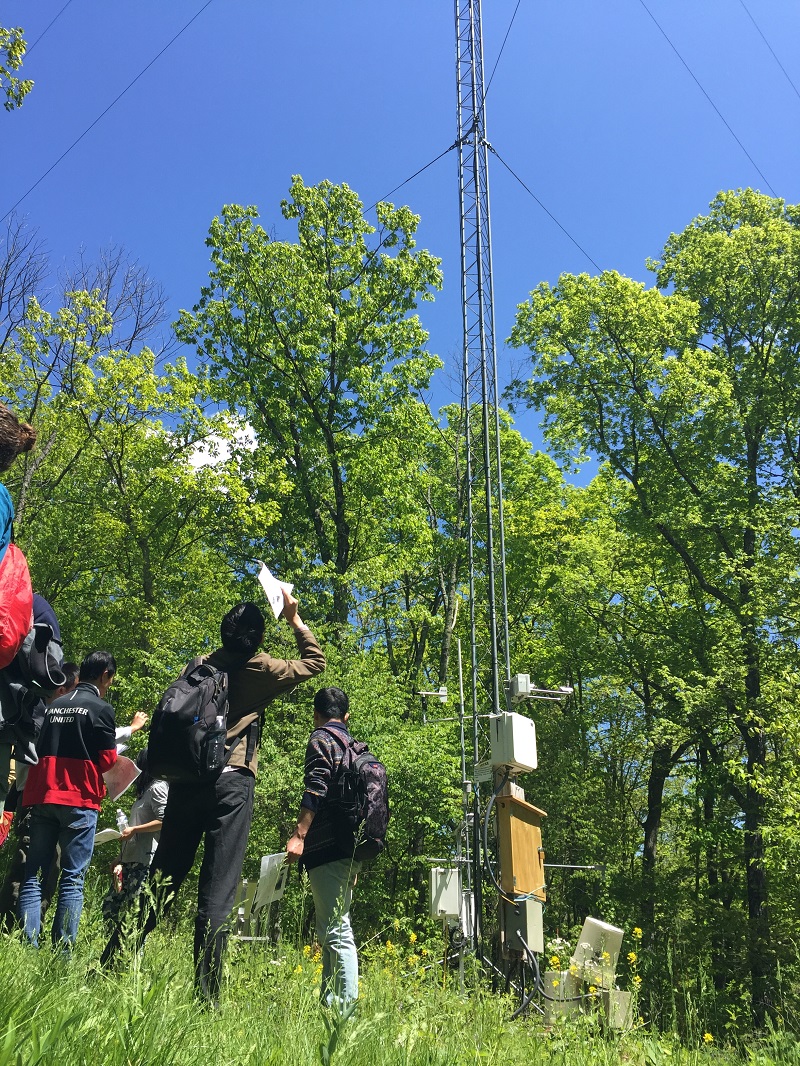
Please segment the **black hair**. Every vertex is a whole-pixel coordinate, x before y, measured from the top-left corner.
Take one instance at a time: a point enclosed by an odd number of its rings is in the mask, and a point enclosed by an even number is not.
[[[321,716],[327,719],[333,719],[344,720],[345,716],[349,711],[349,698],[344,691],[336,687],[327,687],[317,691],[314,697],[314,710]]]
[[[107,670],[113,676],[116,672],[117,666],[115,658],[110,652],[99,650],[91,653],[85,657],[80,666],[79,675],[80,682],[86,681],[90,682],[98,680]]]
[[[263,639],[265,627],[265,618],[256,604],[249,602],[243,602],[238,604],[225,615],[221,624],[221,638],[223,647],[230,653],[251,656],[256,653]]]
[[[79,676],[80,669],[77,663],[69,661],[61,664],[61,670],[65,679],[63,687],[68,688],[72,687]]]
[[[140,751],[135,760],[135,764],[141,771],[135,782],[135,791],[136,799],[140,798],[149,786],[155,779],[149,772],[148,767],[148,749],[145,747]]]

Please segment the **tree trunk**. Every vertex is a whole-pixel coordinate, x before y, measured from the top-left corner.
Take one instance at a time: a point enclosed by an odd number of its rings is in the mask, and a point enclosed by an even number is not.
[[[647,811],[644,827],[644,838],[642,868],[642,920],[648,934],[648,938],[652,938],[655,929],[656,883],[655,875],[659,833],[663,810],[663,793],[666,782],[674,765],[690,747],[690,743],[686,742],[673,753],[670,743],[657,745],[652,753],[648,786]]]
[[[765,819],[766,800],[754,784],[754,773],[764,766],[766,753],[765,735],[761,729],[752,733],[747,745],[748,782],[745,793],[744,816],[744,855],[746,868],[748,909],[748,952],[752,991],[752,1007],[753,1021],[756,1028],[762,1028],[773,1007],[774,954],[771,943],[763,827]]]

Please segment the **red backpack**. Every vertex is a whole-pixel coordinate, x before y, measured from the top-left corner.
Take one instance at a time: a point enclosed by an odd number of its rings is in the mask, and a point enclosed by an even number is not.
[[[33,615],[33,591],[28,566],[25,556],[12,542],[8,546],[0,564],[0,669],[7,667],[13,661],[32,625]]]

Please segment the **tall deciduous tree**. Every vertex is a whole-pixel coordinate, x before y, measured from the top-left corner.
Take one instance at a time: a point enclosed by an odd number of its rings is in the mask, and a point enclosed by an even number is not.
[[[704,698],[724,710],[743,747],[743,759],[728,761],[726,787],[742,808],[749,925],[749,954],[754,1016],[760,1023],[770,1006],[772,966],[765,847],[771,769],[770,738],[781,732],[780,699],[767,698],[766,682],[781,676],[785,646],[796,648],[795,589],[800,461],[800,209],[747,190],[718,195],[707,214],[668,241],[660,261],[651,264],[661,289],[650,289],[610,271],[598,277],[563,275],[555,289],[542,283],[519,310],[512,341],[532,350],[533,378],[516,386],[517,394],[547,410],[549,439],[562,454],[584,447],[601,456],[631,487],[646,528],[670,549],[707,602],[713,639]]]
[[[277,508],[266,502],[265,483],[273,490],[280,480],[279,471],[250,470],[248,452],[237,454],[235,428],[223,414],[206,415],[204,385],[181,361],[158,368],[155,354],[146,347],[136,353],[108,346],[115,326],[98,292],[74,292],[55,314],[31,300],[13,342],[0,353],[4,399],[38,428],[37,448],[15,465],[8,481],[17,505],[17,534],[29,560],[36,588],[53,604],[61,619],[68,653],[77,656],[96,645],[112,646],[130,685],[122,700],[153,701],[169,676],[207,643],[215,641],[219,618],[234,594],[230,561],[242,556],[242,544],[277,518]]]
[[[380,553],[375,538],[389,526],[402,527],[407,491],[406,474],[417,461],[415,439],[424,410],[414,394],[427,386],[439,360],[426,351],[427,335],[413,311],[440,286],[439,261],[426,251],[415,249],[417,218],[408,208],[377,204],[377,228],[366,222],[358,196],[346,186],[324,182],[309,188],[296,176],[281,213],[297,226],[297,242],[273,240],[258,223],[255,207],[226,206],[211,226],[208,241],[212,262],[210,281],[193,312],[183,312],[177,327],[180,338],[196,345],[216,381],[216,396],[247,417],[257,431],[260,450],[281,464],[292,491],[283,513],[282,532],[289,537],[287,569],[314,571],[333,591],[327,612],[332,622],[345,625],[359,584],[359,568]]]

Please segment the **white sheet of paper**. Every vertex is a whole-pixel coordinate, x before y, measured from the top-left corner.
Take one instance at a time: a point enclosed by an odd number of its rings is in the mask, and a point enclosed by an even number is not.
[[[121,837],[121,833],[113,828],[104,828],[97,831],[94,840],[95,845],[103,844],[110,841],[120,839]]]
[[[255,914],[261,909],[282,898],[285,889],[288,872],[288,866],[285,852],[262,856],[259,880],[253,900],[252,911]]]
[[[113,801],[124,793],[129,786],[137,779],[141,772],[134,762],[125,756],[119,756],[114,764],[103,776],[109,796]]]
[[[261,563],[258,579],[277,621],[284,607],[283,588],[290,594],[293,590],[293,584],[279,581],[269,570],[261,560],[256,560]]]

